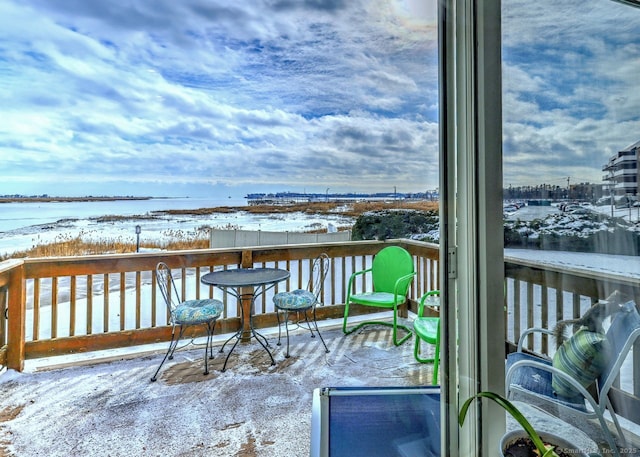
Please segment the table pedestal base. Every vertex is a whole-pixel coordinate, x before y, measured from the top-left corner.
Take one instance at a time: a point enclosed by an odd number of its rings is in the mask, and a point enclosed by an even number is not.
[[[224,343],[219,352],[223,354],[225,346],[235,337],[235,341],[229,352],[226,357],[223,367],[221,371],[224,372],[229,358],[237,345],[242,339],[242,329],[241,329],[233,335],[228,339]],[[267,339],[261,334],[255,330],[252,325],[251,331],[251,335],[257,340],[267,353],[271,360],[271,366],[275,365],[275,360],[273,356],[268,348],[269,344]]]

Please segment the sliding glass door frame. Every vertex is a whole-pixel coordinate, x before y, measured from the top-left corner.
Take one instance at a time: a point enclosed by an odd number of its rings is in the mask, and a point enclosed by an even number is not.
[[[476,392],[484,390],[504,392],[505,333],[504,328],[504,278],[502,210],[501,21],[500,0],[442,0],[439,4],[440,106],[440,133],[441,245],[441,277],[445,279],[443,297],[443,372],[442,383],[443,450],[448,455],[494,455],[498,447],[498,442],[505,429],[504,411],[489,403],[479,404],[463,429],[458,428],[457,415],[461,403]]]

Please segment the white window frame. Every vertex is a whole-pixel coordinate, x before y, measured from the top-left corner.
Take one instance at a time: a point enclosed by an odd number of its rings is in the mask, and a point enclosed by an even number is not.
[[[482,390],[504,393],[505,332],[504,307],[504,267],[502,211],[501,19],[500,0],[440,0],[439,5],[440,105],[440,135],[441,241],[440,253],[443,284],[443,362],[442,379],[443,455],[495,455],[500,437],[505,431],[505,412],[495,405],[484,403],[471,411],[464,428],[460,429],[457,422],[459,406],[465,399]]]

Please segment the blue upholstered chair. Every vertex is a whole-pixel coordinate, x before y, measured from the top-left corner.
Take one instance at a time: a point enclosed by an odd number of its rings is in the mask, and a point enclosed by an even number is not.
[[[277,345],[281,345],[281,326],[284,324],[287,339],[286,358],[290,357],[289,350],[289,316],[292,312],[298,315],[302,313],[295,324],[299,326],[303,318],[307,328],[311,333],[311,337],[315,337],[314,330],[318,335],[324,346],[325,352],[329,352],[326,344],[318,328],[316,317],[316,307],[320,302],[319,298],[322,290],[324,281],[329,267],[330,261],[327,254],[322,253],[314,260],[306,289],[298,289],[291,291],[277,293],[273,298],[278,320],[278,340]],[[311,323],[309,320],[309,311],[311,311]],[[283,315],[283,322],[280,320]]]
[[[212,337],[217,319],[222,315],[224,306],[221,301],[214,299],[203,299],[182,301],[179,297],[170,269],[165,263],[159,262],[156,268],[156,280],[166,304],[169,315],[169,322],[172,326],[171,340],[167,352],[151,380],[156,381],[158,373],[167,359],[172,359],[177,345],[187,327],[192,326],[204,325],[207,329],[207,338],[205,346],[204,363],[204,375],[208,374],[208,358],[213,358],[212,343]],[[176,339],[175,332],[176,326],[180,328]]]

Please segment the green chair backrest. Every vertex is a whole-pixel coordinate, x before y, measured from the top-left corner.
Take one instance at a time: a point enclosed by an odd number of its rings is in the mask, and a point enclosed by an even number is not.
[[[373,290],[376,292],[385,292],[394,293],[396,282],[401,277],[415,273],[413,259],[410,253],[401,247],[395,246],[390,246],[384,248],[375,255],[372,265]],[[399,295],[406,295],[412,279],[411,277],[403,283],[402,288],[398,291]]]

